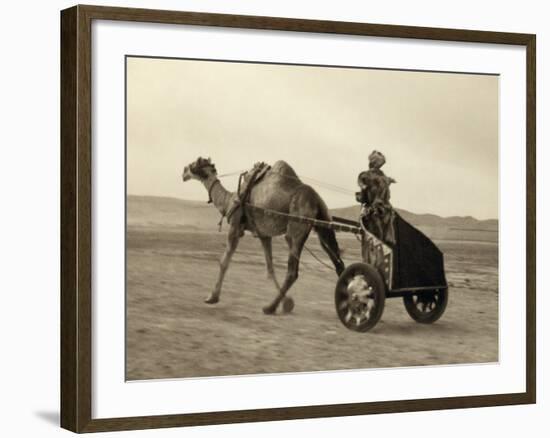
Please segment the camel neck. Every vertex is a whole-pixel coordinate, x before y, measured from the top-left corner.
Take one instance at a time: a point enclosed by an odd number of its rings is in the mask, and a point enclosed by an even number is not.
[[[210,197],[209,201],[211,201],[219,212],[223,215],[228,211],[229,207],[230,200],[233,193],[226,190],[216,176],[213,175],[202,181],[203,184],[209,193]]]

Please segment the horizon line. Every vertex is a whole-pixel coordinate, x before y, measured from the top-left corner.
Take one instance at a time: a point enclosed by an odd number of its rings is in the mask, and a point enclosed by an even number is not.
[[[479,222],[484,221],[495,221],[499,222],[499,219],[493,217],[484,219],[480,219],[474,216],[470,215],[456,215],[444,216],[434,213],[425,212],[423,213],[416,212],[393,206],[397,210],[405,211],[405,212],[417,215],[430,215],[438,217],[443,219],[458,218],[471,218]],[[176,196],[162,195],[136,194],[135,193],[126,193],[126,196],[142,197],[161,198],[167,198],[181,201],[202,203],[204,201],[191,199],[181,198]],[[359,206],[359,203],[342,207],[330,208],[328,210],[335,210],[349,208]],[[205,200],[204,203],[208,203]]]

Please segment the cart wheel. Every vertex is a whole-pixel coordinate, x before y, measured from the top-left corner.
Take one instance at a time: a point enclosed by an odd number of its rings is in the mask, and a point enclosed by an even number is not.
[[[407,294],[403,297],[405,308],[412,319],[419,323],[430,324],[438,320],[443,314],[446,308],[448,300],[448,289],[446,288]]]
[[[343,271],[338,280],[335,291],[335,303],[338,316],[342,323],[350,330],[361,332],[366,332],[375,326],[380,319],[384,310],[385,300],[385,286],[381,276],[375,268],[370,265],[363,263],[356,263],[349,266]]]

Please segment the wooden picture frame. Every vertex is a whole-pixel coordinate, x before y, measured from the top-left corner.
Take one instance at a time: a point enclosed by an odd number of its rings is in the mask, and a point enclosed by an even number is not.
[[[283,18],[88,6],[76,6],[61,12],[61,427],[76,432],[89,432],[296,419],[432,410],[536,403],[536,309],[535,268],[536,262],[535,232],[536,211],[535,102],[536,80],[535,75],[536,35],[526,34],[311,20]],[[91,154],[92,112],[91,70],[92,66],[92,20],[107,20],[302,32],[497,44],[522,46],[526,48],[526,134],[527,172],[526,301],[526,392],[519,393],[325,405],[120,418],[92,419],[92,254],[92,158]]]

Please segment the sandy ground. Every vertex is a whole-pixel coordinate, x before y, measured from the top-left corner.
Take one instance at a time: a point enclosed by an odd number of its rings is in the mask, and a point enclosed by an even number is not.
[[[263,254],[259,241],[248,235],[242,239],[226,276],[220,303],[213,306],[202,303],[216,281],[218,261],[225,244],[225,233],[205,233],[155,227],[130,227],[127,236],[127,370],[127,380],[347,369],[445,364],[495,362],[498,358],[498,247],[494,244],[469,242],[436,242],[445,254],[447,277],[450,287],[449,305],[441,320],[431,326],[415,323],[407,314],[400,298],[387,300],[384,315],[376,327],[368,333],[356,333],[345,328],[338,320],[334,306],[334,290],[336,274],[320,264],[307,252],[303,253],[300,277],[289,293],[297,304],[292,314],[264,315],[260,309],[275,296],[275,288],[266,278]],[[358,243],[353,236],[339,234],[338,239],[345,250],[344,259],[347,264],[360,260]],[[286,245],[281,238],[274,242],[275,263],[279,279],[283,279],[286,266]],[[323,259],[327,260],[313,233],[306,245]]]

